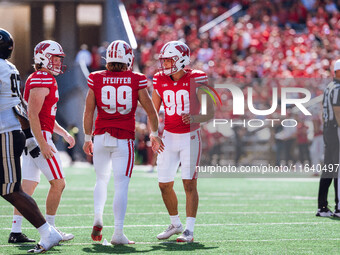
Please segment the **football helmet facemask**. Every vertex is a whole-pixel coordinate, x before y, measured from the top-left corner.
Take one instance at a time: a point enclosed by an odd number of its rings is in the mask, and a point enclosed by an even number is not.
[[[160,52],[159,58],[160,64],[160,71],[167,75],[171,75],[183,69],[186,65],[190,64],[190,50],[188,46],[184,43],[179,41],[170,41],[163,46]],[[164,61],[168,59],[171,59],[171,66],[165,66]]]
[[[60,44],[54,41],[50,40],[46,40],[37,44],[34,50],[34,64],[38,64],[47,69],[54,75],[56,76],[60,74],[64,73],[66,67],[67,66],[63,65],[63,60],[65,56],[65,54]],[[56,63],[54,63],[53,58],[55,57],[61,57],[60,62]]]

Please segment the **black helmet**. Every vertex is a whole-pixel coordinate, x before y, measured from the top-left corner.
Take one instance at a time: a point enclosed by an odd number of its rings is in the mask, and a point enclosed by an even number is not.
[[[11,57],[11,54],[13,50],[13,40],[11,34],[7,31],[1,28],[0,29],[0,58],[5,59],[7,59]]]

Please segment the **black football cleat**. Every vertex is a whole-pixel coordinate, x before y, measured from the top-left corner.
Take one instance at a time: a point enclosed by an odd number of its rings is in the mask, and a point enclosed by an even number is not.
[[[321,207],[323,208],[319,208],[317,211],[316,216],[323,217],[330,217],[334,214],[333,213],[328,207]]]
[[[15,233],[11,232],[9,236],[8,243],[20,243],[31,242],[35,242],[35,240],[33,239],[28,238],[25,234],[21,233]]]

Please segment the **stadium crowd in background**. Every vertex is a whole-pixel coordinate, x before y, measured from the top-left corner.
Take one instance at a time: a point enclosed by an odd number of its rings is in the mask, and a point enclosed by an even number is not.
[[[272,87],[285,86],[285,78],[301,78],[292,86],[305,86],[311,91],[313,97],[320,95],[327,83],[320,80],[330,77],[330,71],[334,61],[334,56],[340,56],[340,39],[339,35],[340,27],[340,1],[319,1],[315,0],[289,1],[278,0],[274,1],[261,0],[254,2],[245,0],[235,1],[212,1],[202,0],[193,2],[180,1],[144,1],[125,3],[129,16],[139,47],[139,52],[137,62],[141,71],[151,80],[153,74],[157,72],[157,65],[158,53],[164,41],[169,41],[183,38],[191,50],[191,67],[205,71],[210,79],[212,78],[217,82],[230,78],[236,79],[237,83],[242,85],[245,96],[249,85],[254,89],[254,102],[257,107],[267,107],[271,105],[271,99]],[[238,4],[242,5],[242,10],[206,32],[200,33],[199,28]],[[222,110],[224,114],[232,111],[231,99]],[[276,78],[265,80],[260,78]],[[302,78],[314,78],[313,80]],[[229,118],[235,117],[230,114]]]
[[[153,89],[151,83],[153,75],[158,71],[158,54],[164,42],[174,40],[183,39],[188,45],[191,50],[191,68],[202,70],[216,83],[223,82],[226,78],[231,78],[242,87],[245,96],[250,85],[253,89],[254,106],[259,108],[271,106],[271,95],[273,87],[290,86],[300,86],[307,87],[312,94],[312,98],[321,95],[327,82],[322,80],[331,76],[331,71],[335,57],[340,55],[340,1],[324,0],[276,1],[261,0],[253,2],[248,0],[228,1],[216,0],[212,1],[202,0],[191,2],[182,0],[162,1],[140,1],[124,1],[139,48],[135,52],[136,57],[135,61],[142,73],[146,74],[149,80],[149,90]],[[241,5],[242,9],[234,15],[220,23],[204,33],[199,33],[199,28],[237,5]],[[147,151],[148,146],[143,146],[148,141],[137,131],[138,158],[140,163],[145,164],[149,163],[152,158]],[[105,46],[104,42],[100,47],[92,47],[93,66],[90,70],[102,69],[98,61]],[[222,93],[222,98],[225,102],[221,110],[224,114],[224,118],[233,118],[231,100],[225,100],[231,95]],[[146,117],[144,113],[139,114],[137,109],[136,120],[142,124],[146,124]],[[299,79],[288,85],[285,80],[289,78]]]
[[[163,42],[183,38],[191,49],[193,67],[202,69],[212,78],[223,78],[227,77],[240,78],[275,77],[328,77],[329,66],[340,49],[340,40],[338,36],[340,25],[338,21],[340,17],[339,11],[340,3],[335,4],[330,1],[273,1],[262,0],[250,3],[250,1],[212,1],[203,0],[194,2],[180,1],[169,1],[165,3],[161,1],[142,1],[127,6],[129,16],[140,50],[140,59],[139,63],[141,70],[150,77],[156,72],[154,63]],[[239,3],[244,9],[205,33],[199,34],[199,28]]]

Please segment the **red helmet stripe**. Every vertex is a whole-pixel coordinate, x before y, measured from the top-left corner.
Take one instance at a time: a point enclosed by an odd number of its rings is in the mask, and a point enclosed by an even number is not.
[[[115,52],[114,50],[115,54],[114,57],[117,58],[117,54],[119,42],[118,41],[115,45]]]
[[[109,53],[110,56],[108,57],[112,58],[113,56],[113,52],[115,44],[116,43],[114,43],[111,48],[109,52]]]

